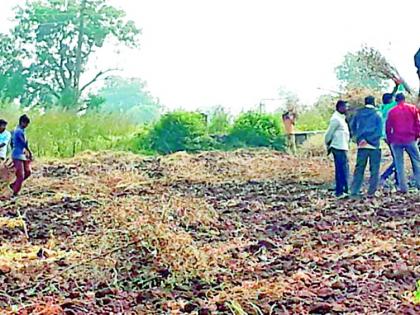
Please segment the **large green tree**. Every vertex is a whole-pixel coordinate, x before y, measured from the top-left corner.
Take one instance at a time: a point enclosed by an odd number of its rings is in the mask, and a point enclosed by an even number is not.
[[[21,97],[24,93],[24,91],[27,81],[28,75],[28,71],[25,70],[20,59],[24,53],[15,49],[13,39],[9,36],[0,33],[0,102],[9,102]]]
[[[108,5],[106,0],[38,0],[36,1],[27,1],[25,5],[17,8],[16,13],[17,26],[12,30],[16,45],[29,54],[30,65],[28,69],[30,76],[26,91],[31,97],[41,101],[49,99],[61,105],[66,108],[74,107],[79,101],[84,92],[96,82],[107,75],[113,69],[102,69],[89,78],[85,76],[90,57],[110,39],[131,47],[137,47],[139,30],[132,21],[126,21],[124,12]]]
[[[124,113],[133,121],[137,123],[146,123],[156,120],[160,115],[162,107],[157,98],[153,97],[147,89],[146,82],[138,78],[125,78],[117,76],[113,76],[108,78],[107,79],[105,84],[98,92],[98,96],[104,100],[103,104],[101,107],[102,111]]]

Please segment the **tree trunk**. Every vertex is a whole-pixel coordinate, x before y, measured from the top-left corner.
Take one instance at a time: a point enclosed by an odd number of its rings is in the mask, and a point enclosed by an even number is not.
[[[82,51],[84,32],[84,16],[86,8],[87,0],[82,0],[81,5],[80,13],[79,30],[77,47],[76,56],[76,60],[74,80],[74,91],[75,95],[74,106],[78,101],[81,95],[80,90],[80,80],[82,69]]]

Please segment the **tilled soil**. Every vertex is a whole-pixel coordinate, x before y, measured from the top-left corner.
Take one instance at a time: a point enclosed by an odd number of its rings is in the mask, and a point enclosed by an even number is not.
[[[28,182],[20,199],[1,202],[1,216],[7,219],[23,219],[25,226],[0,225],[0,307],[5,315],[14,310],[22,314],[419,314],[420,308],[410,297],[420,276],[420,197],[418,192],[403,196],[382,192],[374,199],[336,201],[328,189],[330,185],[324,178],[330,164],[316,161],[305,161],[264,151],[152,158],[143,158],[108,154],[65,161],[39,164],[32,179]],[[175,235],[188,235],[196,249],[214,250],[216,264],[207,266],[212,277],[208,279],[190,269],[191,276],[180,276],[162,255],[168,245],[134,241],[127,233],[126,247],[111,243],[115,235],[124,236],[131,224],[117,226],[108,210],[115,204],[114,213],[123,213],[129,208],[142,218],[146,207],[151,207],[151,213],[162,210],[162,218],[168,210],[172,211],[168,218],[162,220]],[[277,161],[272,171],[261,174],[261,164]],[[203,205],[211,209],[211,221],[207,220]],[[194,265],[193,257],[185,256],[185,262]],[[157,230],[161,224],[157,219],[152,228]],[[204,217],[195,217],[195,211],[202,211]],[[187,211],[193,219],[185,220]]]

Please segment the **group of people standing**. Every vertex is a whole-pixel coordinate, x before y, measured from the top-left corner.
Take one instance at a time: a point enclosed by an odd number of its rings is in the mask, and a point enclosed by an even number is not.
[[[18,125],[11,133],[7,129],[8,122],[4,119],[0,119],[0,161],[5,162],[8,157],[8,148],[11,147],[12,151],[11,156],[16,177],[15,181],[9,186],[13,193],[13,196],[17,196],[21,189],[24,181],[30,177],[31,173],[31,161],[33,160],[33,156],[26,138],[25,129],[30,125],[30,118],[26,115],[22,115],[19,119]]]
[[[404,151],[410,158],[414,174],[414,178],[417,188],[420,189],[420,154],[419,150],[420,128],[420,110],[414,105],[407,103],[402,88],[402,82],[397,81],[393,93],[385,93],[382,98],[382,105],[377,107],[373,96],[366,97],[364,107],[358,109],[352,118],[347,118],[348,106],[347,101],[339,100],[336,105],[336,110],[331,119],[325,138],[325,143],[329,152],[333,154],[335,166],[336,192],[336,198],[345,198],[349,196],[354,199],[362,198],[361,189],[363,184],[366,167],[369,161],[370,179],[367,193],[368,197],[374,197],[379,186],[383,185],[391,175],[395,173],[395,183],[400,193],[405,193],[409,191],[404,162]],[[351,138],[357,143],[357,156],[353,179],[350,186],[349,177],[350,172],[348,154]],[[391,151],[393,162],[381,176],[380,171],[382,156],[382,138],[389,147]]]

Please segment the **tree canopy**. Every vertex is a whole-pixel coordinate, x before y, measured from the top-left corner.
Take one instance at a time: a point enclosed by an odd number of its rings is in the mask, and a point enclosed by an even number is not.
[[[17,23],[8,39],[14,43],[14,49],[8,49],[7,41],[1,43],[0,52],[0,75],[18,70],[26,76],[13,78],[23,83],[25,92],[23,96],[26,103],[41,102],[45,104],[58,104],[66,108],[72,108],[77,104],[84,92],[100,79],[105,77],[112,69],[102,69],[91,77],[87,77],[86,73],[90,58],[97,50],[103,47],[107,40],[113,39],[117,42],[132,47],[137,47],[140,30],[135,26],[134,22],[125,20],[125,12],[107,4],[106,0],[39,0],[35,1],[27,1],[24,5],[17,8],[15,18]],[[12,54],[17,64],[9,65],[3,61],[7,58],[7,54]],[[9,97],[14,98],[16,92]],[[14,76],[8,75],[9,80]]]
[[[158,99],[153,97],[146,87],[146,82],[138,78],[125,78],[118,76],[112,76],[107,79],[105,84],[98,92],[98,96],[103,99],[102,111],[124,113],[133,121],[137,123],[146,123],[156,120],[160,115],[162,107],[160,104]]]
[[[378,91],[382,90],[387,87],[386,80],[378,76],[372,75],[372,71],[367,66],[365,61],[361,59],[359,55],[363,51],[359,51],[354,53],[350,52],[346,54],[343,61],[336,69],[336,74],[337,78],[340,82],[343,89],[366,88],[371,90]]]
[[[21,61],[20,62],[21,53],[14,48],[13,38],[4,34],[0,34],[0,102],[11,101],[20,97],[24,92],[28,77],[28,71],[25,71]]]

